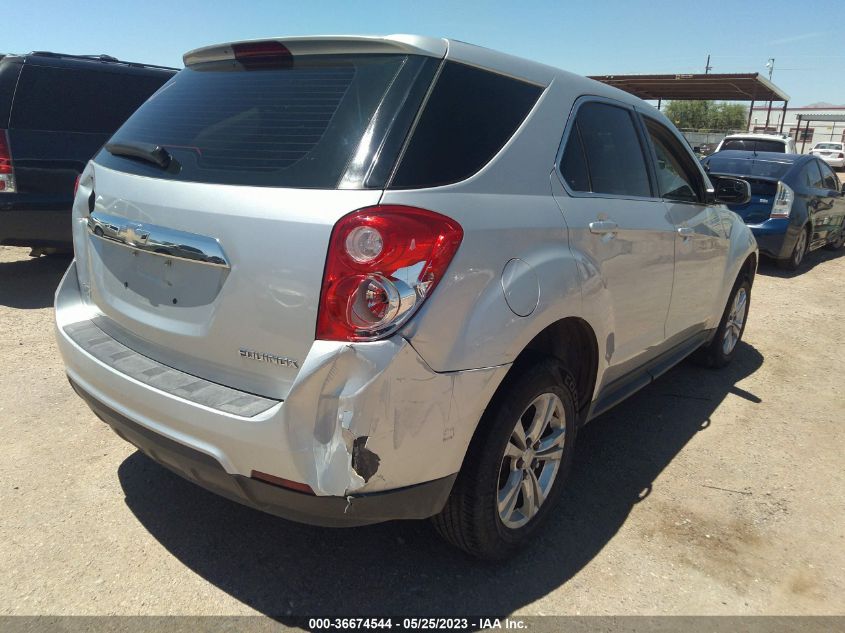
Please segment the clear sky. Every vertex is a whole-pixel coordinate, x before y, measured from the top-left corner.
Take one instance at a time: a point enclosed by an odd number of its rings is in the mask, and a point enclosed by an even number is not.
[[[703,72],[707,53],[711,53],[712,72],[766,72],[766,60],[775,57],[774,81],[792,97],[791,106],[823,101],[845,105],[845,44],[842,27],[845,3],[832,0],[816,6],[787,0],[714,0],[684,1],[610,0],[517,2],[468,0],[387,1],[255,0],[226,1],[212,0],[110,0],[25,0],[4,12],[0,52],[52,51],[74,53],[106,53],[126,60],[180,66],[182,52],[208,44],[281,35],[410,33],[451,37],[533,59],[582,74]]]

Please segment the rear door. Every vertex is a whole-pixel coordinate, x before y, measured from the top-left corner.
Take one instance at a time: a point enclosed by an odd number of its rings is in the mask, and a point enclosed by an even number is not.
[[[557,172],[568,195],[557,194],[556,198],[568,225],[571,248],[589,259],[588,265],[598,269],[602,282],[601,287],[584,287],[585,294],[596,294],[588,300],[606,302],[610,312],[606,315],[611,336],[607,343],[609,357],[608,382],[619,377],[659,354],[665,338],[664,326],[669,306],[674,270],[674,225],[667,210],[656,194],[647,165],[645,140],[631,107],[614,101],[589,97],[579,101],[567,127],[559,159]]]
[[[728,250],[728,240],[718,211],[706,202],[706,187],[703,176],[691,156],[675,133],[652,117],[642,116],[651,146],[658,189],[675,229],[675,271],[671,301],[666,323],[666,338],[677,336],[684,338],[713,325],[714,307],[722,285]]]
[[[818,165],[821,173],[824,190],[824,194],[823,198],[825,207],[829,205],[829,209],[824,218],[826,232],[825,236],[827,240],[834,239],[839,235],[845,221],[845,197],[842,192],[842,187],[837,176],[830,167],[823,161],[818,161]]]
[[[815,248],[827,242],[834,216],[836,215],[835,206],[839,196],[837,192],[829,190],[823,174],[823,169],[828,167],[818,159],[813,158],[804,166],[804,171],[807,188],[806,203],[808,216],[812,228],[810,242],[810,247]]]
[[[161,147],[173,158],[166,168],[148,160],[102,150],[81,184],[74,210],[77,219],[74,238],[81,282],[98,312],[97,325],[130,348],[187,373],[261,395],[284,399],[313,342],[327,247],[335,221],[354,210],[379,203],[388,168],[379,167],[379,158],[392,164],[439,60],[407,54],[357,55],[332,54],[272,59],[211,61],[188,66],[134,114],[109,142],[119,146]],[[88,215],[88,187],[94,189],[94,211]]]

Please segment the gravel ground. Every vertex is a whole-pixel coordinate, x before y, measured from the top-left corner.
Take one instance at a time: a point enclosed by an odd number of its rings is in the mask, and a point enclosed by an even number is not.
[[[568,492],[535,546],[507,564],[493,565],[471,561],[439,540],[425,521],[334,531],[289,523],[218,498],[160,468],[117,437],[93,415],[68,386],[53,338],[53,291],[69,261],[56,258],[29,259],[25,249],[0,246],[0,433],[3,439],[0,466],[0,614],[251,614],[295,615],[616,614],[845,614],[845,397],[841,391],[845,365],[845,257],[822,251],[810,255],[800,275],[787,275],[764,263],[754,286],[749,324],[734,364],[716,373],[684,363],[582,431]]]

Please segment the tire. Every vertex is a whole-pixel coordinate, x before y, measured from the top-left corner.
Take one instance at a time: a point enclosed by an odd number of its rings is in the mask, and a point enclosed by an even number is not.
[[[729,298],[718,327],[712,340],[693,355],[693,360],[704,366],[712,368],[721,368],[729,364],[735,355],[738,344],[743,335],[751,303],[751,280],[743,273],[736,281]],[[742,307],[741,323],[735,310],[739,309],[740,303]]]
[[[443,510],[432,519],[437,530],[446,540],[474,557],[492,560],[507,558],[528,542],[542,524],[559,496],[571,466],[576,430],[577,392],[571,374],[555,359],[541,357],[535,364],[514,367],[486,410],[470,446],[452,492]],[[540,434],[548,453],[559,450],[558,459],[534,459],[531,447],[518,456],[519,430],[532,430],[531,418],[548,420]],[[531,504],[529,498],[545,494],[539,504]],[[551,416],[538,416],[542,406],[548,411],[551,406]],[[533,465],[526,464],[526,455]]]
[[[777,265],[783,269],[793,271],[797,270],[800,266],[807,252],[809,245],[809,229],[805,226],[798,238],[791,254],[789,258],[782,260],[777,260]]]
[[[834,251],[840,250],[845,244],[845,226],[843,226],[835,240],[825,245],[826,249]]]

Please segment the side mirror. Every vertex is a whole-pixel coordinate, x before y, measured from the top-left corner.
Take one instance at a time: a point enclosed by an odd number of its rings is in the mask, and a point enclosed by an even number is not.
[[[751,198],[750,184],[746,181],[738,178],[721,176],[719,177],[713,177],[715,188],[714,194],[716,202],[732,205],[743,205],[748,203]]]

